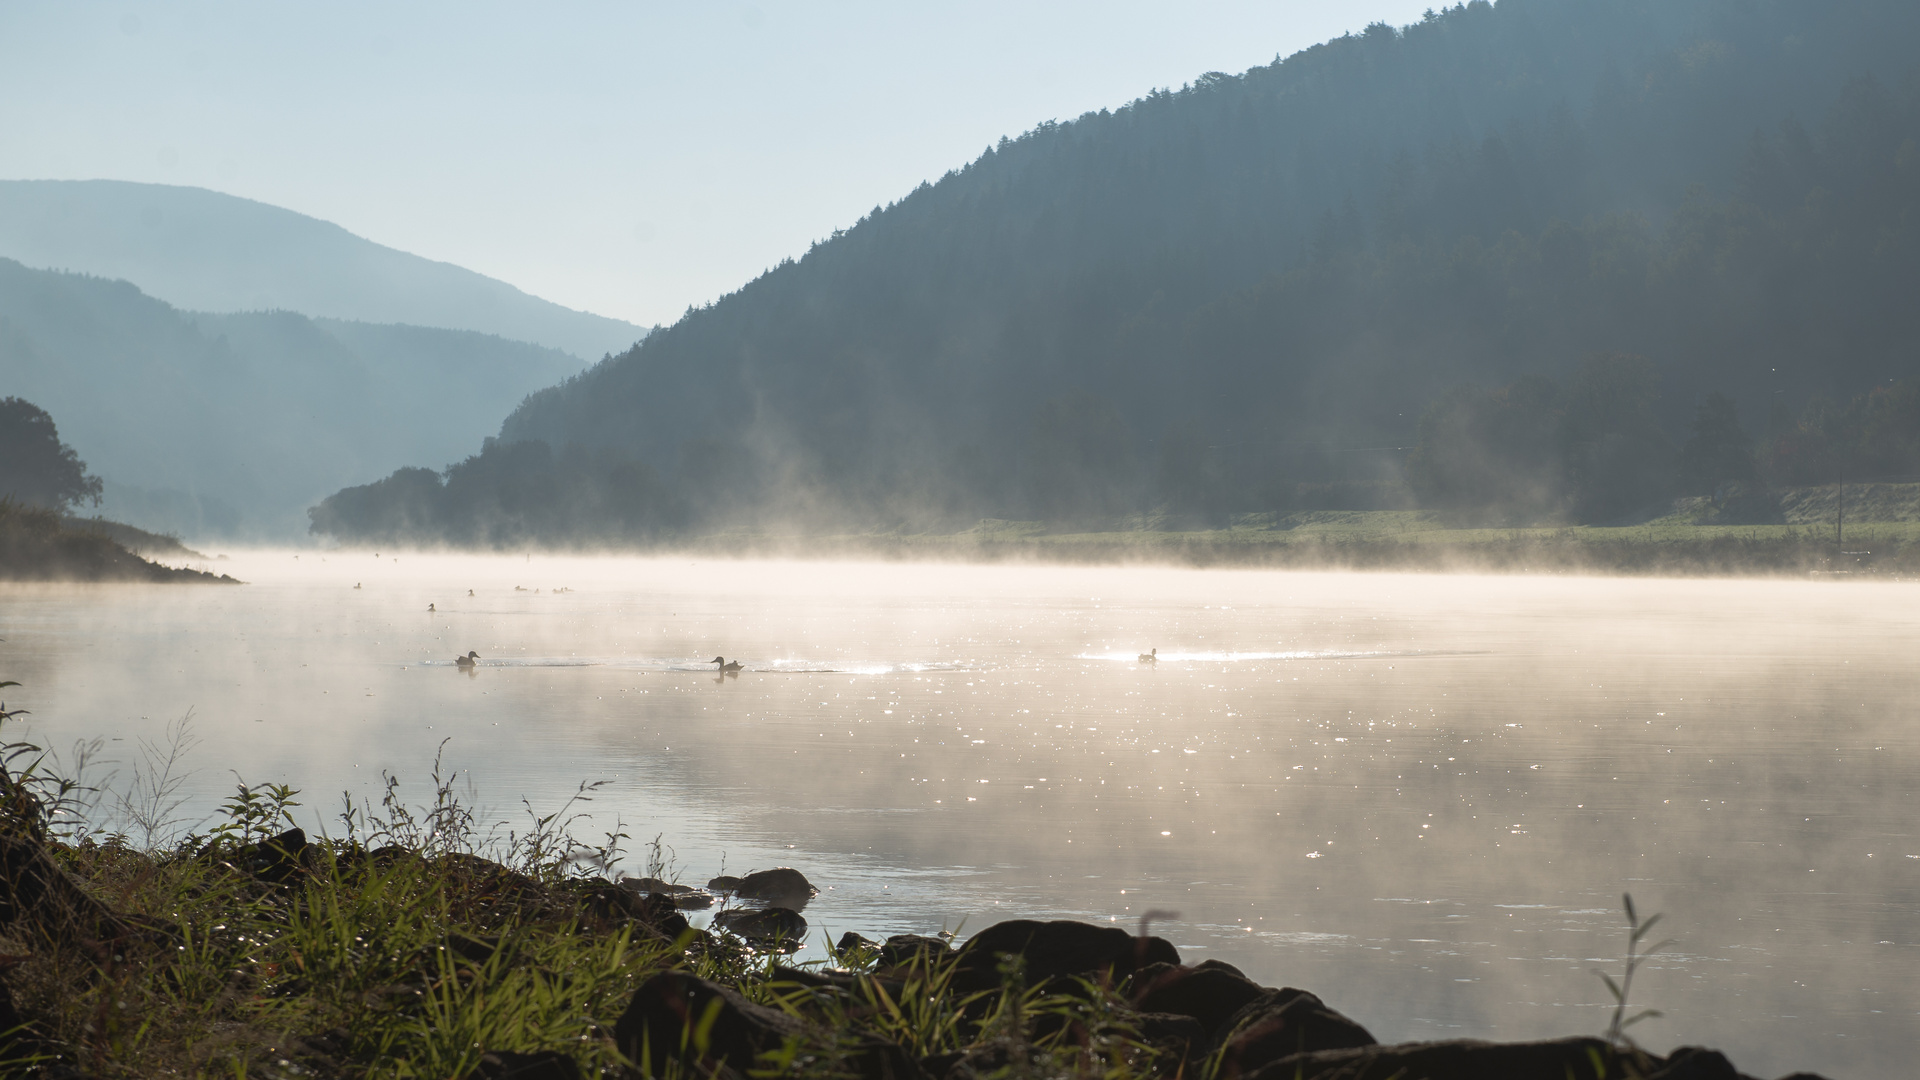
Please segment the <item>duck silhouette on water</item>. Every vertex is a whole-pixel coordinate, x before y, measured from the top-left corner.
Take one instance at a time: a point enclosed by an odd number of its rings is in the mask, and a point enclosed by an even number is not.
[[[1157,664],[1157,647],[1155,647],[1147,654],[1138,654],[1138,663]]]
[[[454,662],[458,668],[465,670],[471,670],[477,666],[478,653],[471,651],[464,656],[456,657]]]
[[[718,665],[719,672],[728,675],[736,675],[744,668],[738,661],[730,662],[725,661],[724,657],[716,656],[712,662]]]

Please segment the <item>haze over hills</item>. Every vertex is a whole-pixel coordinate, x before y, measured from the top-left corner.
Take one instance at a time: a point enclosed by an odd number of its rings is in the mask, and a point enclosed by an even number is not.
[[[197,188],[103,180],[78,181],[0,180],[0,255],[31,266],[129,280],[149,295],[182,309],[213,312],[289,310],[318,317],[468,330],[563,350],[588,360],[626,350],[648,332],[633,324],[563,307],[469,270],[398,251],[358,237],[339,226],[271,205]]]
[[[64,439],[106,484],[102,513],[142,527],[197,538],[288,540],[304,533],[304,507],[344,483],[418,460],[450,460],[460,455],[530,391],[579,371],[582,363],[570,353],[468,331],[322,319],[281,311],[213,315],[180,311],[124,282],[42,270],[0,258],[0,396],[22,397],[51,412]]]
[[[1920,82],[1920,6],[1891,0],[1475,0],[1401,29],[1377,25],[1238,76],[1219,74],[1009,140],[567,383],[531,396],[481,453],[441,482],[418,472],[341,494],[316,511],[316,529],[337,535],[515,542],[523,536],[642,535],[663,523],[954,524],[984,516],[1092,520],[1166,507],[1207,516],[1301,505],[1344,484],[1347,505],[1403,505],[1411,497],[1405,451],[1427,431],[1480,429],[1421,422],[1454,387],[1542,379],[1506,399],[1542,418],[1520,455],[1540,458],[1541,505],[1590,519],[1672,491],[1679,446],[1704,395],[1725,393],[1735,406],[1720,429],[1776,435],[1812,423],[1803,446],[1837,445],[1840,402],[1920,371]],[[538,488],[548,501],[531,514],[522,493]]]

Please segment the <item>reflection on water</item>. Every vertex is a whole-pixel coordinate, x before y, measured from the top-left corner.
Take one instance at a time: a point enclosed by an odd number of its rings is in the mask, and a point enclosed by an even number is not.
[[[1623,889],[1680,941],[1639,975],[1635,998],[1667,1014],[1637,1030],[1658,1049],[1683,1041],[1725,1047],[1746,1072],[1899,1075],[1920,1045],[1920,830],[1915,826],[1917,594],[1911,585],[1288,574],[1268,572],[403,556],[309,552],[236,558],[244,589],[0,587],[0,675],[18,679],[38,735],[57,746],[104,734],[122,761],[191,707],[201,735],[195,809],[205,814],[240,775],[300,785],[314,824],[344,788],[370,793],[384,768],[411,779],[418,797],[439,743],[499,819],[556,808],[581,780],[614,780],[593,805],[594,825],[669,844],[683,881],[791,863],[823,890],[806,911],[815,933],[974,930],[1006,916],[1064,916],[1130,924],[1151,907],[1182,913],[1159,927],[1192,958],[1224,957],[1265,982],[1309,987],[1386,1039],[1598,1033],[1611,1003],[1593,968],[1618,964]],[[746,670],[718,675],[716,653]]]

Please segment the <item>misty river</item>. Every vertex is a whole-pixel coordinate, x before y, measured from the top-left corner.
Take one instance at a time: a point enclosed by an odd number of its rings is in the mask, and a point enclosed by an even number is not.
[[[1153,925],[1193,962],[1215,956],[1268,984],[1307,987],[1387,1041],[1466,1036],[1508,1039],[1602,1031],[1612,1003],[1594,969],[1620,970],[1623,890],[1677,942],[1638,975],[1633,999],[1666,1014],[1634,1030],[1649,1046],[1715,1045],[1758,1076],[1813,1068],[1839,1076],[1896,1075],[1920,1052],[1919,587],[1891,583],[1291,573],[1259,571],[298,552],[239,553],[216,568],[252,583],[243,587],[0,585],[0,673],[32,736],[71,762],[76,740],[106,739],[86,778],[125,786],[140,752],[189,710],[196,735],[181,824],[201,824],[239,778],[300,787],[299,823],[339,836],[340,791],[376,798],[386,769],[414,802],[427,799],[436,748],[489,820],[524,828],[527,810],[557,811],[582,781],[604,781],[577,833],[591,839],[620,823],[631,839],[623,869],[638,876],[656,835],[682,881],[792,864],[823,890],[807,910],[817,959],[822,935],[978,930],[1005,917],[1070,917],[1133,926],[1148,909],[1179,913]],[[715,654],[745,665],[737,678],[715,674]]]

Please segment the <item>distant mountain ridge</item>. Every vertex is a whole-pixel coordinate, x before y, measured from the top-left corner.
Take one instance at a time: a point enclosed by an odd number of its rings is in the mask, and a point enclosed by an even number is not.
[[[137,526],[195,539],[293,540],[305,532],[304,507],[345,482],[419,461],[456,461],[527,393],[579,371],[583,363],[571,353],[469,331],[320,319],[283,311],[213,314],[180,311],[125,282],[32,268],[0,258],[0,396],[21,396],[51,413],[63,438],[106,484],[102,514]]]
[[[624,351],[647,334],[645,329],[623,321],[565,308],[464,268],[415,256],[361,238],[336,225],[272,205],[198,188],[116,181],[0,180],[0,255],[30,266],[128,280],[149,295],[182,309],[211,312],[289,310],[316,317],[469,330],[567,351],[586,360]]]

